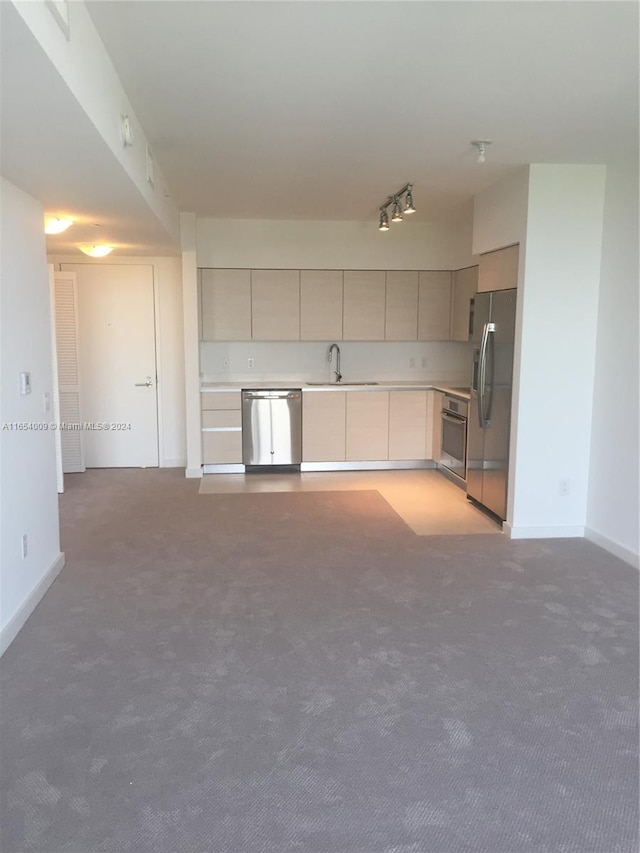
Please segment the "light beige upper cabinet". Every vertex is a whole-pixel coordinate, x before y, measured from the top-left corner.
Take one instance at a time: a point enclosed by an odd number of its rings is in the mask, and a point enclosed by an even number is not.
[[[345,461],[345,453],[346,391],[331,391],[329,392],[303,392],[303,462]]]
[[[477,291],[478,273],[478,266],[473,266],[452,272],[451,334],[451,339],[458,341],[468,341],[470,337],[469,324],[470,304]]]
[[[519,246],[515,245],[503,249],[481,255],[479,261],[478,286],[478,292],[484,292],[516,288],[518,279]]]
[[[201,277],[201,301],[202,339],[223,341],[251,339],[251,275],[249,269],[202,269],[200,273]]]
[[[418,273],[414,271],[387,271],[386,276],[386,305],[385,340],[398,341],[417,341],[418,311]]]
[[[406,391],[402,390],[389,392],[389,446],[388,459],[393,460],[425,460],[426,448],[427,424],[427,391],[418,390]]]
[[[450,340],[451,301],[451,271],[420,271],[419,276],[418,331],[418,340],[423,341]]]
[[[339,270],[300,270],[300,339],[314,341],[331,341],[342,340],[343,280],[343,272]]]
[[[368,340],[384,340],[385,334],[385,271],[356,271],[346,270],[344,274],[343,335],[343,339],[347,341]]]
[[[252,270],[251,274],[252,340],[279,341],[300,340],[300,270]]]
[[[389,415],[389,392],[356,391],[346,393],[346,461],[379,461],[388,459]]]

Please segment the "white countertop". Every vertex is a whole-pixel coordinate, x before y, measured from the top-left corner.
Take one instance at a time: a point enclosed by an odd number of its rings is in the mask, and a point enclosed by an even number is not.
[[[223,382],[212,382],[202,381],[200,388],[201,392],[241,391],[245,389],[282,389],[299,388],[305,392],[358,391],[428,390],[438,390],[468,400],[470,396],[469,391],[463,389],[463,381],[427,379],[423,380],[381,380],[373,384],[354,382],[315,384],[308,385],[306,380],[262,380],[258,381],[242,380]]]

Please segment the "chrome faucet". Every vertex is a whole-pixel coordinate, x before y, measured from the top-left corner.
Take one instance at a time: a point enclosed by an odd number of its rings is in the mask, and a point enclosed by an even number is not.
[[[340,357],[341,355],[339,346],[335,342],[329,347],[328,354],[328,362],[331,363],[333,356],[334,349],[336,353],[336,367],[334,371],[335,375],[335,380],[338,384],[341,381],[342,377],[340,370]]]

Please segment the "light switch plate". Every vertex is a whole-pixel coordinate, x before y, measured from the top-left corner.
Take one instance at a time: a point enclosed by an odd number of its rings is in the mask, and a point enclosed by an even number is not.
[[[31,376],[30,372],[22,372],[19,374],[20,388],[20,392],[23,396],[31,393]]]

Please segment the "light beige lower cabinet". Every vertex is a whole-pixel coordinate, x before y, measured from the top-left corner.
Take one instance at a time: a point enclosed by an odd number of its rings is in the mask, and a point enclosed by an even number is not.
[[[437,462],[440,458],[441,450],[442,422],[441,416],[443,393],[439,391],[429,391],[430,399],[428,406],[428,423],[430,426],[430,435],[427,436],[427,458],[432,459]]]
[[[427,397],[429,392],[418,390],[405,391],[405,390],[389,392],[389,432],[388,455],[389,460],[422,460],[426,458],[427,412]]]
[[[346,461],[380,461],[388,459],[389,422],[389,391],[362,392],[346,392]]]
[[[242,463],[242,431],[241,398],[240,392],[212,392],[201,394],[202,416],[202,464],[237,464]]]
[[[344,462],[345,455],[346,391],[332,391],[330,392],[319,392],[303,393],[303,462]]]
[[[418,326],[418,340],[423,341],[450,340],[451,305],[451,271],[420,271],[419,277]]]

